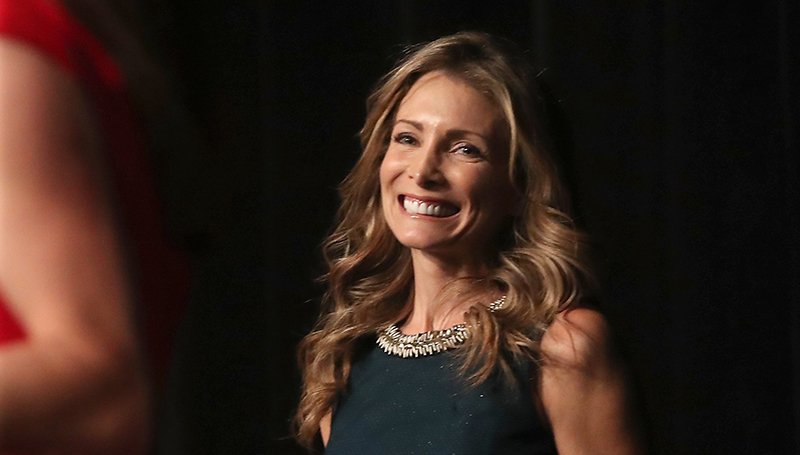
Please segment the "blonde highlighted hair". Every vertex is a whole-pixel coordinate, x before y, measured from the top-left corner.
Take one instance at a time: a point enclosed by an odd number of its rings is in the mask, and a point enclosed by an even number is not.
[[[588,274],[582,256],[582,238],[565,212],[564,193],[548,151],[548,141],[541,123],[543,103],[526,61],[508,44],[481,32],[460,32],[411,49],[392,71],[383,77],[367,102],[367,117],[360,134],[362,154],[340,187],[341,202],[335,228],[322,247],[328,269],[322,314],[313,331],[304,338],[298,351],[303,377],[302,394],[295,420],[298,440],[307,447],[313,447],[322,417],[336,406],[337,396],[345,390],[355,352],[361,340],[373,338],[377,331],[396,321],[406,310],[414,282],[409,251],[397,241],[384,220],[381,206],[379,168],[386,151],[396,109],[412,85],[423,75],[432,71],[443,71],[466,82],[497,104],[505,120],[509,151],[509,176],[520,196],[520,207],[512,222],[506,226],[489,275],[471,280],[464,299],[472,301],[499,290],[508,295],[502,311],[490,313],[481,305],[473,305],[465,317],[471,328],[471,337],[459,351],[462,370],[472,384],[484,381],[495,371],[509,372],[508,358],[527,358],[537,361],[539,338],[558,312],[581,299]]]

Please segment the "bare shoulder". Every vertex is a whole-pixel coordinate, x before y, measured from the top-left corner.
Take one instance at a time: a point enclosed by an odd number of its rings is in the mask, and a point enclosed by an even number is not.
[[[83,343],[80,347],[96,347],[125,336],[125,350],[132,346],[134,333],[128,321],[129,299],[120,235],[108,187],[108,178],[102,157],[102,133],[97,124],[97,114],[78,80],[39,50],[22,42],[0,38],[0,204],[0,216],[3,226],[0,236],[0,274],[3,278],[3,294],[21,321],[32,332],[53,334],[70,339],[95,339],[102,334],[104,343]]]
[[[541,341],[542,365],[538,385],[539,398],[554,433],[559,453],[566,454],[591,453],[638,454],[643,452],[638,426],[637,416],[628,387],[624,365],[615,353],[609,324],[603,315],[597,311],[586,308],[577,308],[560,313],[546,332]]]
[[[611,359],[611,332],[607,321],[601,313],[595,310],[587,308],[577,308],[567,310],[559,314],[547,330],[541,341],[541,350],[545,361],[552,364],[583,369],[595,367],[608,363]]]
[[[11,112],[15,114],[4,116],[0,125],[0,152],[19,160],[33,160],[40,156],[46,158],[35,163],[38,173],[47,169],[49,163],[57,175],[61,173],[65,164],[76,161],[83,167],[89,150],[96,150],[98,141],[95,120],[88,101],[78,82],[54,61],[34,48],[21,42],[0,38],[0,112]],[[25,162],[25,168],[33,167],[30,162]]]
[[[36,48],[24,42],[0,37],[0,68],[9,71],[3,71],[0,81],[5,85],[15,84],[18,91],[25,91],[26,96],[37,95],[48,99],[59,95],[52,88],[65,89],[77,88],[73,78],[54,60]],[[5,96],[14,96],[13,92],[5,92]]]

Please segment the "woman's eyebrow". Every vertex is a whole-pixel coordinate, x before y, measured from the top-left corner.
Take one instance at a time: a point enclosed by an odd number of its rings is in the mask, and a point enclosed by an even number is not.
[[[466,135],[473,135],[479,137],[485,141],[489,143],[489,138],[482,134],[474,131],[462,129],[451,129],[446,131],[446,136],[450,138],[454,137],[458,137]],[[421,131],[424,131],[425,129],[424,125],[420,122],[415,121],[406,119],[397,119],[394,124],[404,123],[408,124]]]
[[[424,130],[424,127],[422,123],[416,121],[404,119],[397,119],[395,122],[395,126],[399,123],[405,123],[410,125],[414,127],[419,130]]]
[[[452,129],[447,131],[446,136],[449,138],[456,138],[463,137],[469,135],[476,136],[480,138],[487,143],[490,142],[488,138],[482,134],[474,131],[461,129]]]

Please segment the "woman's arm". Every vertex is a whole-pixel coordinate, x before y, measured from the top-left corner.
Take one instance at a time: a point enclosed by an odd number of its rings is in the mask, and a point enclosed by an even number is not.
[[[143,453],[147,444],[149,396],[131,316],[132,310],[120,239],[100,157],[101,144],[96,120],[78,84],[52,62],[21,43],[0,39],[0,291],[27,333],[25,341],[0,346],[0,450],[57,453]]]
[[[643,452],[624,372],[611,347],[609,329],[601,313],[588,309],[580,308],[561,313],[545,334],[541,343],[543,358],[539,388],[543,407],[552,426],[559,453],[563,455],[577,454],[616,455],[639,454]]]
[[[332,420],[332,412],[328,411],[322,418],[320,422],[320,435],[324,446],[327,446],[330,436]]]

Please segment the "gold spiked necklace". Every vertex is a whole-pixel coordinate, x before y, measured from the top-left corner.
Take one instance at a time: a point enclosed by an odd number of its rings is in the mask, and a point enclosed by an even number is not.
[[[381,349],[388,354],[405,358],[426,356],[452,349],[461,345],[469,338],[469,327],[463,322],[446,329],[434,330],[408,335],[402,333],[397,324],[394,323],[379,332],[377,342]],[[494,312],[502,308],[506,300],[506,296],[504,295],[488,305],[488,311]]]

